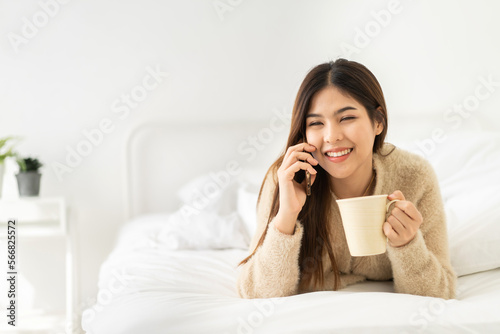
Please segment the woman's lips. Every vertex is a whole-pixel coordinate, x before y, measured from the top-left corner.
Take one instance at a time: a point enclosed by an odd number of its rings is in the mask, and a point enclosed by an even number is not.
[[[331,151],[325,152],[325,157],[330,161],[334,163],[339,163],[344,161],[349,157],[353,150],[353,148],[346,148],[346,149]]]

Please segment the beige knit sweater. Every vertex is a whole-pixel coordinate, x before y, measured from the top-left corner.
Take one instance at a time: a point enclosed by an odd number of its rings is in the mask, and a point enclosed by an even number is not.
[[[379,255],[359,257],[352,257],[349,252],[337,204],[331,203],[334,207],[331,219],[333,239],[332,247],[340,274],[342,289],[348,285],[367,280],[394,280],[395,292],[451,299],[455,297],[456,276],[450,264],[444,210],[436,176],[430,164],[421,157],[397,148],[386,156],[392,149],[393,145],[385,144],[380,155],[374,153],[373,164],[376,174],[376,181],[374,195],[390,194],[396,190],[401,190],[407,200],[411,201],[423,215],[423,222],[414,239],[405,246],[395,248],[387,245],[387,252]],[[318,290],[312,286],[299,291],[300,274],[298,261],[303,231],[301,223],[297,221],[294,235],[287,235],[279,232],[271,221],[264,241],[252,258],[242,266],[237,285],[239,295],[244,298],[264,298],[286,296]],[[266,179],[257,210],[257,229],[250,246],[252,252],[266,227],[271,205],[273,191],[277,183],[277,176],[271,175]],[[322,290],[333,290],[334,277],[328,255],[323,253],[324,280],[325,284]]]

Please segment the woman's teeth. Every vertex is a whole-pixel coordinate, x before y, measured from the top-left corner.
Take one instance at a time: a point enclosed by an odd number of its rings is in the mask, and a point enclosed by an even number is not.
[[[347,149],[339,152],[326,152],[326,155],[330,157],[339,157],[347,154],[351,152],[352,151],[352,147],[351,149]]]

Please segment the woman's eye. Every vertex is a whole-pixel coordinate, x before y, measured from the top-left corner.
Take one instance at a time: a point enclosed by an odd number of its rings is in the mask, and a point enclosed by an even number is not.
[[[342,121],[346,121],[355,119],[356,117],[351,116],[348,116],[344,117],[340,120]]]
[[[318,121],[314,122],[312,122],[308,125],[311,126],[315,126],[323,124],[322,123]]]

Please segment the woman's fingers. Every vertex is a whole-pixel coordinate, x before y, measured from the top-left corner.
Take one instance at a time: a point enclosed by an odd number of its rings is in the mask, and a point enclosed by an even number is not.
[[[294,160],[307,161],[312,164],[317,166],[318,162],[310,153],[306,152],[294,152],[292,153],[291,153],[287,160]]]
[[[304,152],[296,152],[290,156],[288,163],[291,165],[297,161],[306,162],[310,165],[316,166],[320,163],[313,157],[308,153]]]
[[[399,214],[397,215],[394,214],[394,209],[393,212],[387,219],[387,222],[391,225],[392,229],[398,234],[396,235],[402,235],[406,233],[406,230],[409,226],[409,224],[405,224],[405,218],[400,216]]]
[[[392,200],[399,199],[397,200],[403,201],[405,200],[405,196],[404,195],[400,190],[397,190],[392,193],[393,194],[388,195],[388,199],[391,201]]]
[[[415,236],[422,223],[422,215],[410,201],[402,200],[396,203],[394,208],[389,216],[383,226],[383,230],[388,239],[390,245],[394,247],[399,247],[408,244]]]
[[[311,185],[314,184],[315,180],[317,176],[317,174],[312,174],[311,177]]]
[[[302,151],[302,146],[309,144],[300,144],[289,148],[282,163],[281,167],[285,169],[288,168],[298,161],[302,161],[307,162],[312,165],[318,165],[318,161],[308,152]],[[308,148],[314,148],[312,145]]]
[[[315,151],[316,149],[314,146],[306,143],[302,143],[290,147],[288,148],[286,153],[284,159],[285,160],[292,154],[295,152],[303,152],[310,153]]]
[[[394,240],[398,236],[396,232],[388,222],[384,222],[383,227],[383,231],[386,236],[389,240]]]
[[[317,172],[309,163],[300,161],[297,161],[285,170],[285,175],[286,175],[288,179],[292,179],[296,176],[294,175],[301,170],[308,171],[311,173],[311,176],[317,174]]]
[[[408,216],[412,219],[417,221],[422,220],[422,217],[420,213],[412,203],[408,201],[403,200],[401,201],[395,202],[394,206],[395,206],[392,212],[393,215],[396,211],[397,213],[396,209],[398,209]]]
[[[317,171],[312,167],[318,165],[318,161],[309,153],[316,151],[315,147],[306,143],[301,143],[288,148],[281,165],[278,170],[280,203],[279,212],[283,213],[284,212],[288,215],[293,214],[298,215],[306,200],[307,192],[307,182],[306,177],[300,184],[295,181],[296,172],[305,171],[310,173],[311,184],[315,181]]]

